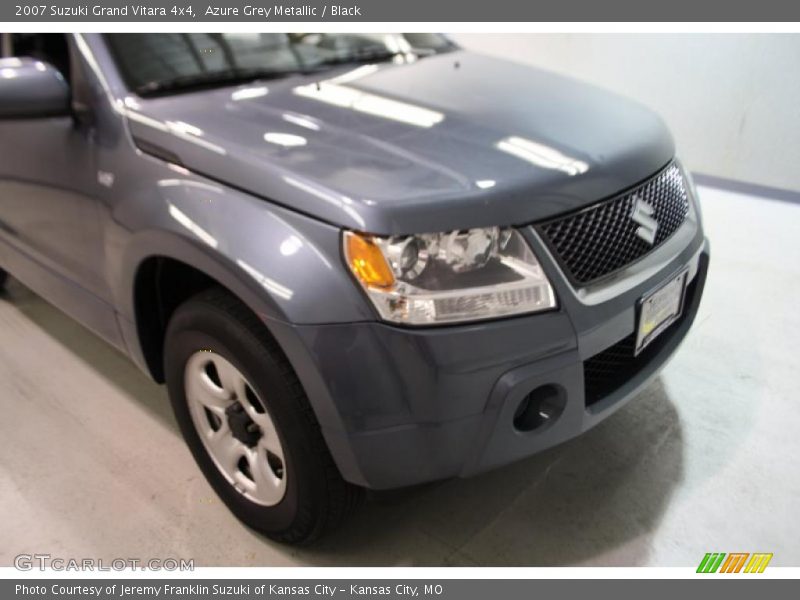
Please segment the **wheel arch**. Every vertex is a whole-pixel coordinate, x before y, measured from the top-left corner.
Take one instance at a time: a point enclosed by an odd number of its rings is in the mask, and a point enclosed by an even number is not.
[[[346,429],[325,382],[296,328],[309,319],[329,316],[320,311],[312,312],[306,302],[295,303],[273,296],[265,285],[233,259],[192,239],[177,235],[172,231],[156,230],[137,234],[128,244],[117,268],[115,292],[121,330],[131,359],[158,383],[164,382],[163,343],[169,316],[183,299],[211,285],[219,286],[238,299],[257,316],[267,334],[273,338],[298,376],[313,408],[329,447],[340,470],[347,480],[363,485],[364,479],[347,439]],[[159,321],[153,321],[149,303],[159,301],[157,282],[177,272],[181,273],[177,280],[181,293],[170,297],[166,312],[159,312]],[[331,275],[306,262],[306,270],[298,273],[298,277],[312,279],[307,296],[316,296],[320,281]],[[337,317],[342,306],[328,302]],[[348,309],[359,306],[353,302],[342,302]]]
[[[271,336],[270,320],[283,321],[286,317],[279,305],[247,272],[221,254],[210,253],[189,240],[177,241],[170,236],[150,233],[143,235],[129,247],[123,270],[131,275],[124,276],[119,305],[121,317],[133,325],[135,339],[126,338],[129,350],[156,382],[163,383],[163,339],[170,316],[179,305],[190,297],[212,286],[220,287],[241,301],[258,317]]]

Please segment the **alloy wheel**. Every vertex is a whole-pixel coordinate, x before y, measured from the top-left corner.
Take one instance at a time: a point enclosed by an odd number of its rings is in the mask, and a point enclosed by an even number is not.
[[[263,506],[275,506],[285,496],[287,477],[285,455],[276,427],[265,405],[241,372],[226,359],[212,351],[203,350],[194,353],[186,363],[184,376],[185,394],[194,426],[206,450],[219,470],[233,487],[250,500]]]

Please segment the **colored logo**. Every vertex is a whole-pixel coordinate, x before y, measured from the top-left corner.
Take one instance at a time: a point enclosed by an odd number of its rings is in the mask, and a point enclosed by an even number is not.
[[[695,572],[699,573],[763,573],[773,557],[773,553],[706,553]]]

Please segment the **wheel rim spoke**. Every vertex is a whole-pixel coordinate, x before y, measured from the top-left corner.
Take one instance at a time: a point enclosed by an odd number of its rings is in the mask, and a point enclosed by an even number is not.
[[[241,400],[245,398],[246,383],[243,376],[232,364],[218,356],[215,356],[213,361],[223,388],[230,398]]]
[[[264,450],[268,451],[278,457],[282,461],[284,461],[283,449],[276,430],[271,420],[267,416],[268,428],[261,425],[262,435],[258,445]]]
[[[239,459],[243,456],[245,448],[240,442],[233,437],[227,425],[224,425],[219,431],[215,432],[207,437],[208,443],[215,457],[227,471],[236,469]]]
[[[253,449],[248,449],[247,458],[255,489],[255,495],[266,501],[278,499],[283,495],[284,482],[282,478],[277,477],[269,465],[264,452]]]
[[[262,432],[264,437],[269,437],[277,440],[277,432],[270,416],[266,411],[262,412],[258,412],[249,401],[245,400],[243,403],[244,408],[248,415],[254,423],[258,425]]]
[[[201,354],[200,359],[194,359],[190,365],[193,377],[187,377],[187,395],[191,395],[192,399],[200,403],[205,407],[219,416],[223,414],[225,409],[231,402],[232,394],[223,387],[218,386],[211,378],[206,371],[206,365],[211,362],[218,371],[217,361],[210,357],[204,361]]]

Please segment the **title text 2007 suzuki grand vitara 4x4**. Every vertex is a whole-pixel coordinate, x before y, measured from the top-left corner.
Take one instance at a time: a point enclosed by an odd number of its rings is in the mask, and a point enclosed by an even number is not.
[[[315,538],[353,509],[363,488],[390,488],[484,471],[570,439],[608,417],[654,377],[685,336],[699,305],[710,256],[693,187],[661,119],[641,106],[608,92],[547,72],[463,51],[439,35],[251,34],[5,34],[13,55],[0,63],[0,266],[124,352],[157,381],[166,382],[177,421],[198,464],[218,494],[242,521],[276,539],[294,543]]]

